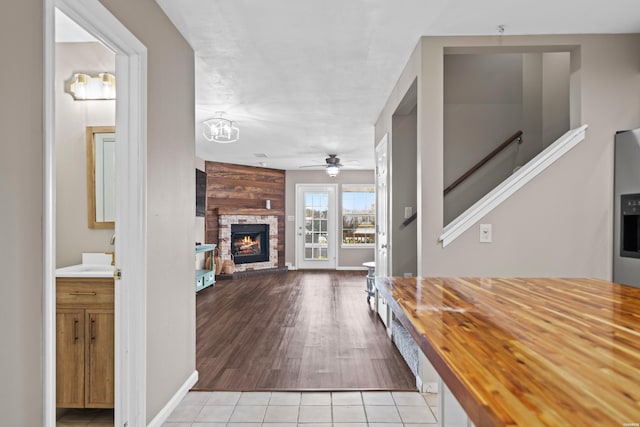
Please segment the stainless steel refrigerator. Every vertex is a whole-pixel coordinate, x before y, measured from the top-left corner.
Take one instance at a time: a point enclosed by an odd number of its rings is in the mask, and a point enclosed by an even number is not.
[[[614,192],[614,239],[613,278],[614,282],[640,287],[640,129],[618,132],[615,137],[615,169]]]

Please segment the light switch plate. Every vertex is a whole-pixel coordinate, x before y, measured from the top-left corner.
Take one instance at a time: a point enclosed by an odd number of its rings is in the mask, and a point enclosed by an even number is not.
[[[490,224],[480,224],[480,242],[483,243],[491,243],[492,241],[492,225]]]

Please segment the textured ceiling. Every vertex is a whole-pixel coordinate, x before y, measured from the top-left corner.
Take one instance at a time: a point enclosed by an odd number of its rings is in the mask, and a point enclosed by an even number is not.
[[[196,153],[207,160],[253,165],[265,162],[269,168],[295,169],[304,164],[323,163],[327,154],[336,153],[352,169],[373,169],[373,126],[391,90],[421,35],[460,35],[497,34],[499,25],[505,25],[505,34],[547,34],[640,32],[640,3],[636,0],[587,1],[581,0],[488,0],[482,1],[461,0],[156,0],[194,49],[196,54]],[[216,111],[224,111],[240,128],[240,140],[232,144],[209,143],[202,137],[201,122],[213,116]]]

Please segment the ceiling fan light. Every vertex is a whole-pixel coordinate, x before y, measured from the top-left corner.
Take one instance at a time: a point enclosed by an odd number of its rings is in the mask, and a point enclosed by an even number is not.
[[[338,166],[334,165],[328,165],[326,168],[326,173],[331,177],[336,177],[339,173],[340,170]]]

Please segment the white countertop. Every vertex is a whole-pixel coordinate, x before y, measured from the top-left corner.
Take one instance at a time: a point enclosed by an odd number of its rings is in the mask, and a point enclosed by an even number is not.
[[[71,277],[104,278],[113,277],[115,268],[111,263],[111,254],[103,253],[82,253],[82,264],[73,265],[56,269],[56,277]]]
[[[91,278],[89,277],[104,278],[113,277],[115,267],[110,265],[79,264],[56,269],[56,277],[84,277]]]

